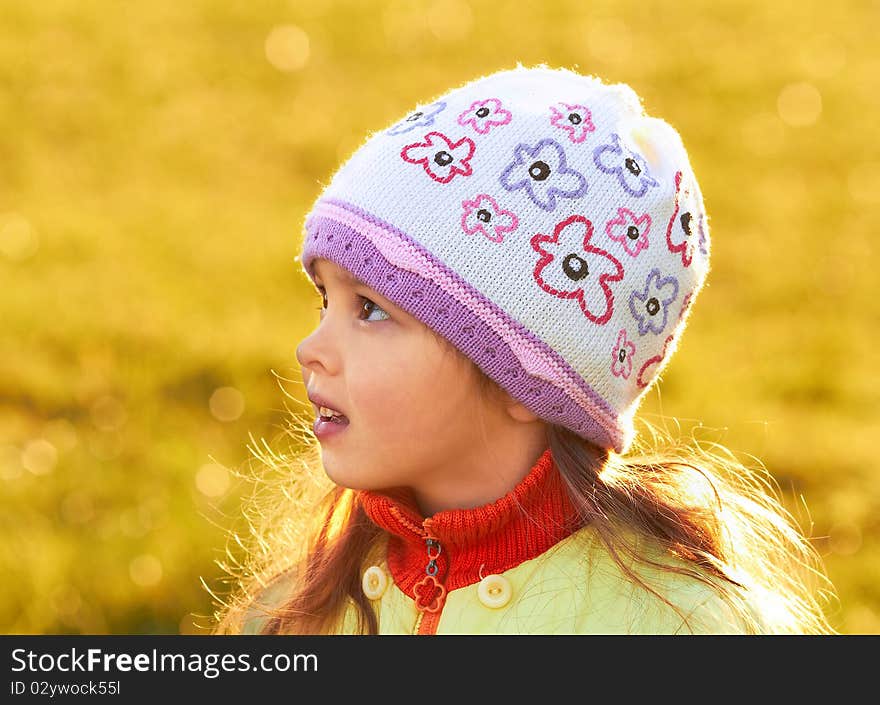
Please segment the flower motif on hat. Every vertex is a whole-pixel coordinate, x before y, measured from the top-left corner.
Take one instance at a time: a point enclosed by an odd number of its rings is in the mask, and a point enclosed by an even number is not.
[[[605,230],[609,238],[623,244],[625,251],[634,258],[644,249],[648,247],[648,235],[651,225],[651,218],[649,214],[645,213],[638,217],[629,209],[618,206],[618,213],[616,218],[607,222]]]
[[[417,110],[385,132],[389,135],[396,135],[405,133],[417,128],[423,128],[433,124],[437,115],[445,109],[446,105],[446,101],[438,101],[426,107]]]
[[[550,107],[551,115],[550,124],[567,132],[569,139],[572,143],[581,143],[585,140],[588,133],[596,129],[591,119],[591,113],[587,106],[562,102],[559,102],[555,105]]]
[[[458,124],[465,127],[469,125],[479,134],[484,135],[488,133],[493,126],[498,126],[510,123],[512,116],[510,111],[503,108],[500,100],[496,98],[487,98],[489,99],[473,101],[472,105],[458,116]]]
[[[638,323],[639,334],[644,335],[650,331],[656,334],[662,333],[667,324],[668,306],[677,296],[679,285],[674,275],[662,278],[659,269],[654,267],[648,275],[642,291],[635,290],[631,294],[629,300],[630,311]]]
[[[415,164],[421,164],[428,175],[434,180],[444,184],[449,182],[458,174],[468,176],[472,174],[470,162],[475,150],[475,144],[471,138],[464,137],[454,143],[441,132],[431,132],[424,136],[425,141],[414,143],[404,146],[400,153],[401,157],[406,161]]]
[[[480,233],[491,241],[501,243],[505,233],[514,231],[518,227],[519,221],[516,215],[511,211],[501,208],[495,199],[487,194],[479,194],[471,200],[464,200],[462,204],[464,211],[461,218],[462,230],[469,235]]]
[[[693,258],[694,249],[700,244],[698,240],[702,241],[703,247],[701,251],[705,248],[705,235],[700,227],[698,236],[697,220],[694,216],[698,208],[694,191],[690,183],[686,183],[680,170],[675,175],[675,184],[676,190],[674,202],[674,209],[667,226],[666,237],[667,245],[670,252],[680,254],[682,263],[686,267],[690,266]]]
[[[636,380],[637,385],[642,388],[647,387],[654,376],[658,367],[663,361],[667,357],[669,346],[673,339],[673,335],[669,335],[665,340],[661,353],[650,358],[642,365],[638,373]]]
[[[684,316],[687,310],[691,304],[694,292],[691,291],[684,297],[679,314],[678,320],[680,321]]]
[[[698,247],[700,251],[704,256],[708,256],[708,240],[706,235],[705,222],[705,213],[701,212],[699,216],[698,225],[699,238],[698,239]]]
[[[594,162],[599,169],[606,173],[616,175],[621,185],[626,192],[635,197],[643,197],[650,187],[658,187],[658,183],[650,174],[646,160],[636,152],[621,145],[619,134],[611,133],[611,143],[601,145],[594,150],[593,157]]]
[[[602,326],[612,317],[614,296],[608,284],[623,279],[624,269],[620,262],[609,253],[590,244],[593,233],[592,223],[582,215],[573,215],[555,225],[553,236],[536,233],[531,240],[531,247],[541,255],[535,267],[533,275],[538,285],[545,291],[561,299],[573,299],[577,301],[584,315],[593,322]]]
[[[500,176],[500,183],[507,191],[516,191],[524,188],[532,202],[544,210],[551,211],[557,206],[557,197],[568,198],[579,198],[587,192],[588,185],[586,179],[580,172],[568,167],[564,147],[554,140],[545,137],[533,146],[521,143],[514,148],[513,161],[506,166]]]
[[[634,343],[628,340],[626,330],[622,328],[619,332],[616,343],[612,351],[612,358],[611,371],[613,375],[624,379],[628,379],[632,371],[633,365],[632,359],[635,354],[635,347]]]

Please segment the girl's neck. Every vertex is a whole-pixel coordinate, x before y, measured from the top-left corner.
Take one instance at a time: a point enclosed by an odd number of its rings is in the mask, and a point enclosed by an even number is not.
[[[471,509],[489,504],[511,492],[528,474],[537,460],[549,448],[546,436],[541,428],[541,434],[521,434],[503,443],[482,444],[471,453],[457,458],[455,465],[438,477],[432,477],[423,483],[411,485],[409,489],[422,516],[430,517],[439,512],[456,509]]]

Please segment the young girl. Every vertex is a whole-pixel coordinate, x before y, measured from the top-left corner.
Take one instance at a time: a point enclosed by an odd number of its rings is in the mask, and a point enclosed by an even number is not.
[[[635,438],[634,412],[672,356],[709,269],[710,234],[702,196],[680,137],[670,124],[646,115],[633,89],[567,70],[518,66],[470,82],[428,102],[367,140],[336,173],[307,218],[301,264],[323,299],[320,324],[298,347],[297,356],[315,416],[313,435],[294,418],[292,432],[302,449],[291,456],[257,452],[268,468],[282,472],[275,508],[254,497],[260,519],[247,561],[235,572],[236,590],[223,605],[214,633],[385,634],[831,633],[820,601],[834,595],[819,556],[760,476],[727,455],[673,442],[655,430],[648,442]]]

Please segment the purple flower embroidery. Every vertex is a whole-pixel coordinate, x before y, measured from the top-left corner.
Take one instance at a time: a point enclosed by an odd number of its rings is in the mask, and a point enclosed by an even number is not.
[[[708,249],[708,241],[705,228],[705,213],[701,212],[699,216],[698,227],[699,236],[698,241],[698,247],[700,251],[704,256],[708,257],[709,254]]]
[[[519,222],[517,216],[511,211],[502,209],[494,198],[487,194],[479,194],[472,200],[466,200],[461,203],[464,209],[461,220],[461,225],[464,232],[469,235],[480,233],[491,241],[501,243],[504,238],[504,233],[511,232],[517,229]]]
[[[472,171],[470,160],[474,154],[475,144],[470,138],[465,137],[454,143],[447,137],[439,132],[430,132],[424,138],[426,142],[419,142],[407,145],[401,150],[400,155],[405,161],[417,164],[422,164],[425,170],[432,179],[441,183],[448,183],[458,174],[465,176],[471,175]]]
[[[446,104],[444,101],[438,101],[424,108],[417,110],[406,118],[385,132],[389,135],[396,135],[405,133],[417,128],[423,128],[433,124],[437,115],[446,108]]]
[[[647,387],[650,382],[659,370],[661,365],[666,358],[669,352],[669,346],[675,336],[669,335],[665,340],[662,352],[648,359],[641,367],[636,380],[637,386],[642,388]]]
[[[564,148],[557,142],[548,138],[540,140],[533,148],[526,144],[520,144],[514,148],[514,161],[507,165],[500,176],[500,183],[507,191],[515,191],[524,187],[530,199],[543,210],[553,210],[556,206],[557,196],[568,198],[576,198],[584,195],[587,191],[588,185],[585,177],[574,169],[568,168]]]
[[[667,323],[667,310],[670,303],[676,298],[679,286],[675,277],[671,276],[661,279],[659,269],[655,267],[648,275],[644,288],[641,292],[633,291],[630,296],[629,303],[630,311],[638,323],[639,334],[644,335],[649,331],[658,334],[662,333]]]
[[[637,153],[622,146],[618,134],[611,133],[611,144],[603,144],[596,148],[593,155],[594,164],[602,171],[609,174],[615,174],[624,190],[635,197],[642,197],[650,187],[655,187],[660,184],[650,175],[646,161]]]
[[[622,207],[618,207],[618,214],[616,218],[606,223],[606,233],[610,239],[622,243],[627,253],[635,258],[640,252],[648,247],[648,235],[651,225],[651,216],[646,213],[637,218],[633,211]]]
[[[488,134],[493,125],[498,126],[510,123],[512,116],[511,112],[503,108],[500,100],[493,98],[474,101],[469,108],[460,114],[458,118],[458,124],[465,127],[471,125],[475,131],[482,135]]]
[[[581,143],[585,140],[588,133],[596,129],[591,119],[591,113],[587,106],[576,104],[571,104],[560,102],[550,107],[551,115],[551,125],[564,130],[568,132],[569,140],[573,143]]]
[[[593,231],[592,223],[582,215],[573,215],[555,225],[553,236],[536,233],[531,240],[531,247],[541,255],[536,265],[533,275],[538,285],[546,292],[561,299],[576,299],[584,315],[593,322],[603,326],[612,316],[614,297],[608,284],[623,279],[624,270],[620,262],[607,252],[589,244]]]
[[[682,187],[683,179],[682,171],[675,174],[675,185],[676,189],[673,212],[668,223],[666,234],[667,245],[670,252],[680,254],[682,263],[687,268],[692,262],[695,246],[701,245],[700,249],[704,252],[705,244],[705,235],[701,225],[698,236],[696,238],[694,214],[697,208],[696,200],[690,183],[686,183]]]
[[[612,361],[611,370],[613,375],[624,379],[628,379],[632,371],[633,365],[632,359],[635,354],[635,344],[627,340],[627,334],[625,329],[620,329],[616,344],[612,351]]]

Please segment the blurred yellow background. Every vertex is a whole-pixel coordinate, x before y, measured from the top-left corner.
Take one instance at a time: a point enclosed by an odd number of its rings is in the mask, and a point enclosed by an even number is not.
[[[880,474],[874,446],[880,436],[876,227],[880,196],[878,2],[535,2],[444,0],[394,2],[246,0],[3,2],[0,17],[0,533],[0,631],[7,633],[202,633],[213,602],[202,581],[216,588],[227,528],[240,523],[242,485],[232,472],[246,461],[251,440],[274,437],[283,426],[287,391],[305,401],[294,348],[317,321],[317,301],[295,263],[304,215],[336,167],[371,132],[393,124],[420,102],[493,70],[542,62],[629,83],[643,98],[646,109],[680,130],[701,185],[713,230],[712,270],[678,354],[641,410],[655,424],[662,413],[741,454],[755,456],[774,475],[820,552],[841,598],[829,618],[843,633],[880,633]]]

